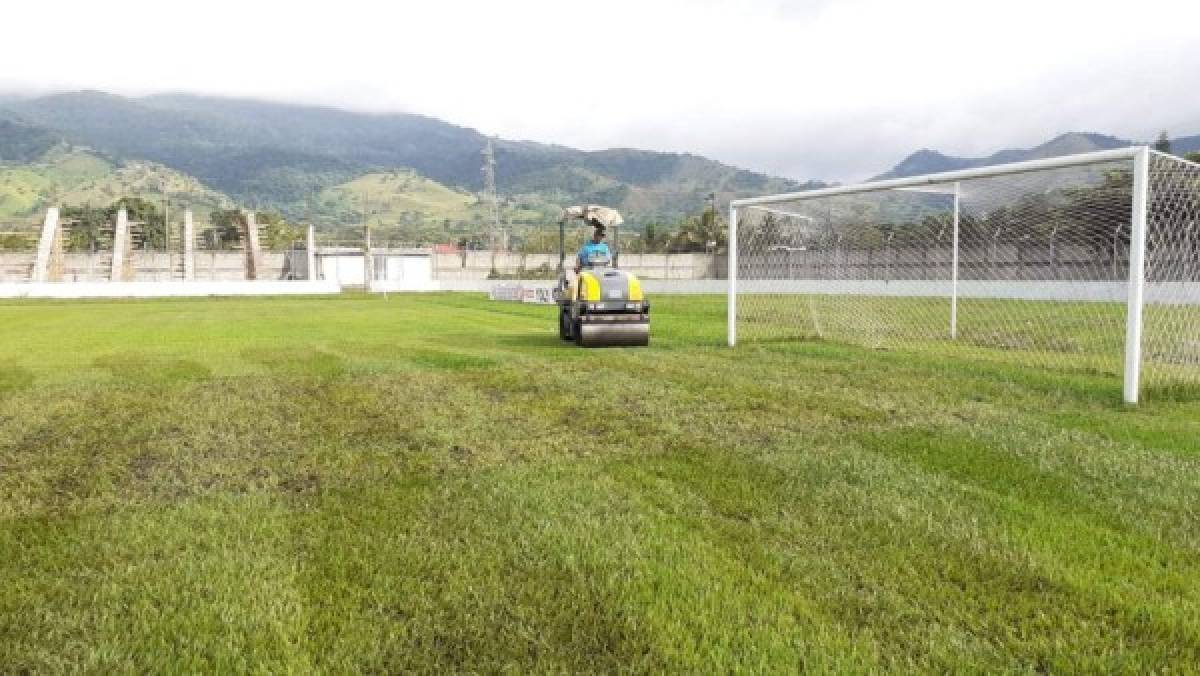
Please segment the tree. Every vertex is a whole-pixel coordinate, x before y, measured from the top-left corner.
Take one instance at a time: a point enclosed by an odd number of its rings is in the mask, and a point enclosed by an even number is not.
[[[259,237],[260,243],[265,249],[278,251],[288,248],[295,242],[303,238],[300,227],[289,225],[281,214],[270,212],[262,212],[255,215],[259,231]]]
[[[61,215],[62,222],[70,224],[70,236],[66,246],[69,251],[95,251],[111,245],[104,243],[102,234],[106,228],[112,226],[112,215],[108,209],[93,208],[89,206],[63,207]]]
[[[241,211],[237,209],[222,209],[211,212],[210,217],[211,228],[204,232],[204,236],[206,248],[213,249],[228,249],[241,240],[241,232],[243,224]]]
[[[698,217],[694,216],[684,219],[680,224],[677,231],[672,239],[670,250],[676,252],[702,252],[723,247],[727,241],[727,229],[722,225],[714,212],[709,208],[702,212]]]
[[[1188,153],[1183,157],[1188,160],[1192,162],[1200,163],[1200,151],[1196,152],[1192,152]]]
[[[1163,130],[1153,145],[1153,148],[1158,151],[1164,153],[1171,153],[1171,144],[1168,136],[1167,131]]]
[[[167,240],[167,234],[164,214],[160,211],[155,203],[138,197],[122,197],[113,204],[106,212],[110,219],[115,220],[117,212],[122,208],[126,209],[129,221],[143,224],[142,228],[144,247],[152,249],[166,249]]]
[[[37,236],[30,236],[19,233],[7,233],[5,234],[0,234],[0,251],[27,251],[36,249]]]
[[[668,227],[657,224],[651,223],[646,225],[644,232],[641,237],[629,237],[629,244],[624,246],[630,253],[660,253],[666,250],[671,240],[671,234]]]
[[[126,208],[129,222],[141,224],[145,247],[153,249],[166,249],[166,226],[164,216],[155,203],[136,197],[122,197],[106,208],[94,208],[89,206],[75,207],[65,207],[61,213],[63,220],[71,223],[71,234],[66,246],[70,251],[94,251],[111,246],[111,234],[104,233],[114,226],[120,208]]]

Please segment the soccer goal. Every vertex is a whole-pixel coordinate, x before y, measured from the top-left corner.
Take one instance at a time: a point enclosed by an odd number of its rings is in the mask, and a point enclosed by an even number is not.
[[[879,348],[930,348],[1035,367],[1123,376],[1125,401],[1135,403],[1140,394],[1200,385],[1200,165],[1142,147],[1128,148],[739,200],[731,202],[728,297],[728,343],[818,338]]]

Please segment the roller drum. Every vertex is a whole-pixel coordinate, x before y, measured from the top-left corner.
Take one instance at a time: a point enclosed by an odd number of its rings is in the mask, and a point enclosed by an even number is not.
[[[598,323],[585,323],[581,326],[578,344],[585,347],[632,346],[647,346],[649,342],[649,322],[609,323]]]

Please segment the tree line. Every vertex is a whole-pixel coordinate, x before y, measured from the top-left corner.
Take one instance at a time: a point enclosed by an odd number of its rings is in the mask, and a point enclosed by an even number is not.
[[[619,250],[626,253],[690,253],[723,251],[727,244],[728,234],[727,224],[709,207],[703,211],[668,223],[650,223],[640,230],[630,227],[618,228]],[[522,253],[556,253],[559,245],[557,228],[541,227],[517,236],[511,248]],[[565,247],[569,256],[591,235],[591,229],[582,225],[572,225],[567,228]],[[474,238],[463,238],[459,244],[473,249],[472,244],[479,244],[478,248],[486,248],[486,239]],[[611,231],[609,245],[614,245]]]

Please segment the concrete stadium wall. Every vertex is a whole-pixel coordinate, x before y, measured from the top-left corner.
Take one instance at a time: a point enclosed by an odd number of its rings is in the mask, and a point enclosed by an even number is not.
[[[745,251],[739,252],[739,273],[744,280],[753,277],[802,279],[919,280],[949,279],[953,257],[951,247],[883,247],[871,249],[836,249]],[[1114,254],[1110,246],[1091,247],[1065,243],[1054,246],[1047,244],[1000,244],[992,246],[965,245],[960,249],[959,280],[983,279],[990,280],[1083,279],[1105,281],[1124,280],[1128,274],[1128,250],[1123,243]],[[1190,268],[1186,261],[1194,260],[1195,253],[1188,247],[1156,244],[1146,271],[1151,278]]]
[[[1106,302],[1126,303],[1128,290],[1124,282],[1024,282],[967,280],[959,282],[959,297],[966,299],[1002,299],[1039,301]],[[950,283],[941,281],[797,280],[748,280],[739,282],[740,293],[815,295],[848,295],[950,298]],[[1146,284],[1145,297],[1148,303],[1200,305],[1200,282],[1163,282]],[[728,286],[727,280],[643,280],[643,289],[649,294],[726,294]],[[553,287],[552,280],[436,280],[432,287],[418,289],[425,291],[451,291],[486,293],[498,286]]]
[[[32,279],[33,270],[37,257],[36,251],[20,251],[0,252],[0,283],[28,281]]]
[[[196,251],[195,256],[195,280],[222,280],[226,281],[245,280],[245,254],[240,251]],[[259,280],[306,279],[306,256],[304,252],[277,252],[263,251],[260,256],[260,265],[257,272]],[[153,252],[134,256],[134,264],[137,268],[136,280],[163,280],[178,279],[182,255]],[[175,277],[171,276],[172,265],[176,267]]]
[[[341,293],[341,286],[333,281],[242,280],[238,281],[186,281],[79,282],[69,283],[49,282],[0,283],[0,298],[48,298],[71,299],[94,298],[132,298],[279,295],[324,295]]]
[[[331,294],[341,293],[342,286],[334,280],[199,280],[190,282],[173,281],[90,282],[0,282],[0,298],[127,298],[247,295]],[[965,280],[959,284],[960,299],[1002,299],[1015,300],[1126,303],[1127,286],[1120,282],[999,282]],[[949,299],[949,282],[836,280],[748,280],[738,283],[741,293],[848,295],[941,298]],[[551,288],[551,280],[435,280],[431,282],[396,280],[378,280],[372,284],[372,292],[431,292],[440,291],[485,293],[500,285],[518,285],[536,288]],[[1200,305],[1200,283],[1148,283],[1144,293],[1147,303],[1169,305]],[[643,287],[648,294],[725,294],[728,287],[726,280],[644,280]]]
[[[620,253],[620,267],[646,279],[703,279],[724,276],[724,257],[711,254],[644,254]],[[486,280],[492,269],[492,252],[485,250],[454,253],[434,253],[434,278],[438,280]],[[552,271],[558,267],[558,254],[523,254],[511,252],[496,252],[495,259],[496,271],[504,275],[513,275],[542,268]],[[568,265],[571,259],[568,255]]]
[[[385,287],[378,280],[372,284],[373,292],[392,291],[431,291],[487,293],[497,286],[523,286],[529,288],[552,288],[556,282],[552,280],[499,280],[477,279],[454,279],[450,280],[434,280],[431,284],[417,288]],[[727,281],[722,280],[642,280],[642,287],[648,293],[711,294],[725,293]]]
[[[219,281],[246,281],[245,254],[240,251],[197,251],[194,256],[196,280]],[[133,281],[142,282],[181,280],[183,275],[183,254],[176,252],[144,251],[135,250],[132,254]],[[94,253],[66,253],[62,255],[60,282],[101,282],[110,280],[112,251],[102,251]],[[304,251],[294,252],[263,252],[258,275],[259,280],[303,279],[306,275],[306,257]],[[0,252],[0,282],[31,282],[36,255],[35,251],[23,252]]]
[[[1124,282],[1084,281],[1080,282],[1047,281],[1029,282],[995,280],[961,280],[959,284],[959,297],[971,299],[1003,299],[1041,301],[1126,302],[1128,298],[1128,285]],[[745,280],[738,283],[739,293],[780,294],[813,294],[951,298],[951,285],[949,281],[927,281],[909,280],[887,281],[853,280]],[[1200,305],[1200,282],[1152,282],[1145,285],[1145,301],[1151,303]]]

